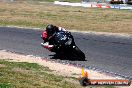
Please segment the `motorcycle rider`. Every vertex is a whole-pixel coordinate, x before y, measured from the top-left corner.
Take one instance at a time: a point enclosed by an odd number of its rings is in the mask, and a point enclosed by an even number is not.
[[[60,27],[58,27],[52,24],[48,24],[45,31],[44,30],[41,36],[41,37],[44,41],[44,43],[41,43],[41,47],[42,46],[46,48],[51,51],[54,51],[56,48],[56,46],[52,45],[54,43],[52,43],[54,40],[54,36],[57,32],[62,31],[66,31],[64,32],[71,33],[65,30],[67,29]]]

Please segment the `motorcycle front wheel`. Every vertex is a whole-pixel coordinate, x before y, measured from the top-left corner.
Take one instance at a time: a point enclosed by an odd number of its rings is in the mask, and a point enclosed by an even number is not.
[[[74,53],[76,56],[76,58],[77,56],[79,60],[85,60],[85,54],[76,46],[74,49]]]

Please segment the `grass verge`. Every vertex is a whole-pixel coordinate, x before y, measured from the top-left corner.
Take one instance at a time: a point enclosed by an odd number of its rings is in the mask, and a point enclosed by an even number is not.
[[[0,25],[4,26],[9,25],[19,26],[30,27],[35,27],[42,28],[46,26],[46,25],[50,23],[60,26],[64,27],[67,29],[71,30],[88,31],[106,32],[119,33],[127,33],[132,34],[132,12],[127,10],[106,9],[92,8],[75,7],[61,6],[54,5],[50,3],[40,3],[42,4],[25,2],[17,3],[18,2],[12,3],[2,3],[4,2],[0,3]]]
[[[78,84],[74,82],[68,81],[69,80],[75,80],[75,79],[63,77],[64,76],[56,75],[52,74],[52,71],[46,67],[41,66],[35,63],[19,62],[11,62],[3,60],[0,60],[0,88],[84,88],[79,85],[79,81]],[[111,86],[106,86],[104,87],[98,87],[101,88],[115,88]],[[86,87],[89,88],[96,88],[94,87]]]
[[[64,80],[66,79],[62,76],[57,76],[53,74],[52,74],[48,72],[52,72],[46,67],[44,67],[39,65],[35,63],[19,62],[10,62],[2,60],[0,60],[0,79],[1,77],[0,84],[0,88],[68,88],[66,87],[71,88],[75,88],[75,83],[74,85],[71,83]]]

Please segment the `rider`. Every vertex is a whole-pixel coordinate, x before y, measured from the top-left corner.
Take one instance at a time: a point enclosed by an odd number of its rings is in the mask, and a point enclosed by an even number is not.
[[[44,30],[41,36],[41,37],[44,41],[44,43],[41,43],[42,46],[46,48],[46,47],[51,45],[51,48],[48,47],[47,49],[51,50],[49,51],[54,51],[55,47],[56,46],[52,47],[54,45],[50,44],[49,43],[50,40],[50,43],[53,42],[54,38],[54,36],[57,32],[62,31],[64,31],[69,33],[71,32],[66,31],[64,28],[55,26],[51,24],[48,24],[45,31]]]

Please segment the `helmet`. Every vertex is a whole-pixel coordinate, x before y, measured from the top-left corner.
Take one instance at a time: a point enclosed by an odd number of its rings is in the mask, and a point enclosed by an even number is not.
[[[50,37],[51,36],[55,33],[55,26],[51,24],[49,24],[46,28],[47,33]]]

